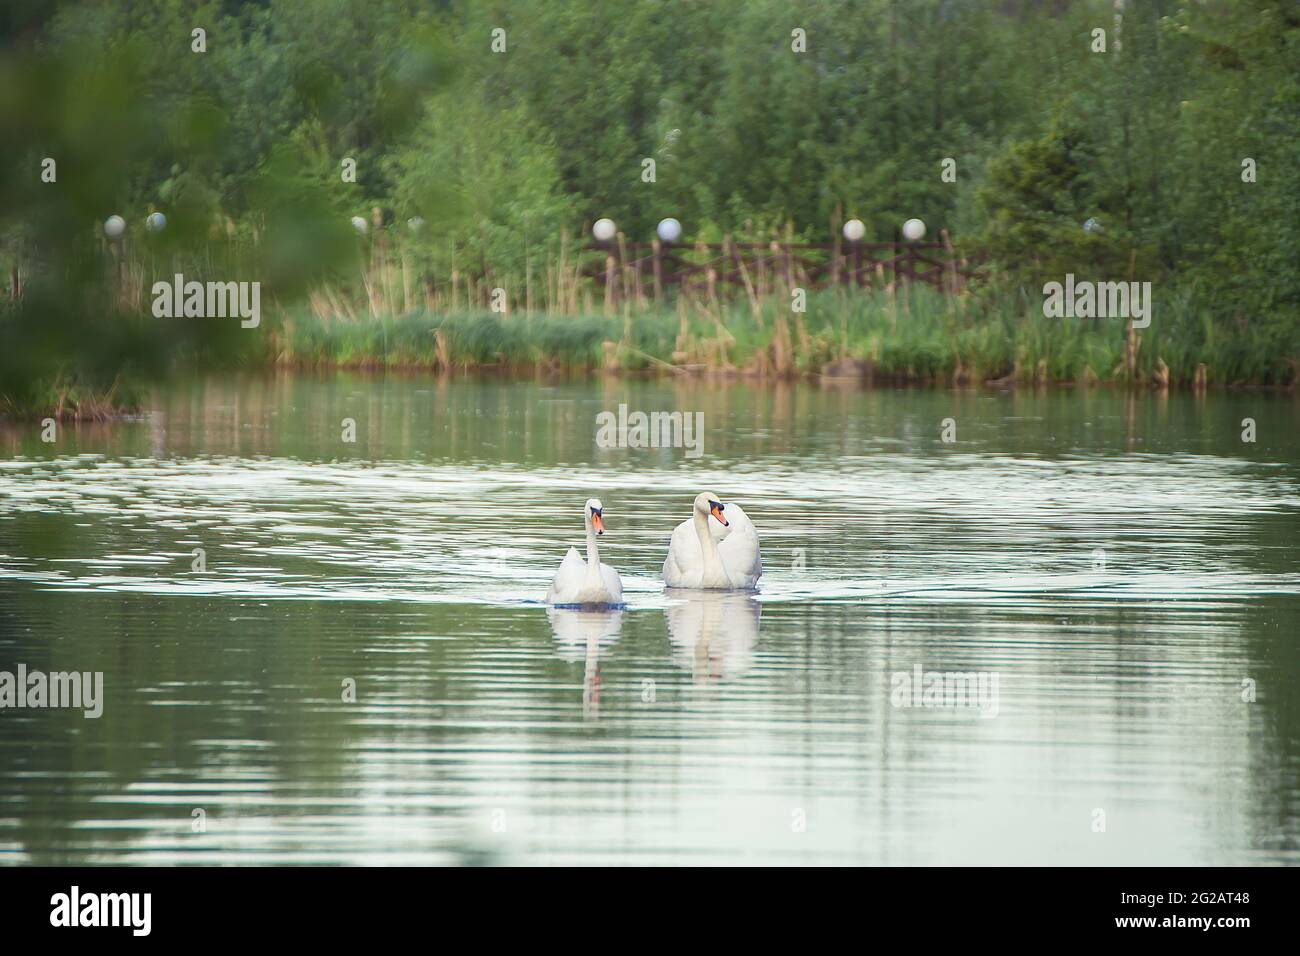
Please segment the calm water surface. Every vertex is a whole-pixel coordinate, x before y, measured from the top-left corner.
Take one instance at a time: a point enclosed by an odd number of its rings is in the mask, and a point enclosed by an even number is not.
[[[157,397],[155,414],[136,422],[70,427],[50,446],[35,426],[0,429],[0,669],[104,671],[106,705],[98,721],[69,710],[0,710],[0,861],[14,863],[922,863],[1241,864],[1300,863],[1300,409],[1294,396],[877,390],[646,381],[506,382],[338,376],[261,378],[176,385]],[[757,596],[665,594],[658,576],[670,533],[702,489],[742,503],[761,533],[766,572]],[[581,544],[583,500],[601,497],[609,530],[600,554],[623,573],[627,609],[602,614],[548,610],[539,602],[566,548]],[[633,409],[703,411],[704,452],[596,448],[595,414],[623,402]],[[902,679],[937,672],[975,673],[998,684],[983,706],[932,706],[897,691]],[[1242,442],[1242,418],[1255,420],[1258,441]],[[356,442],[342,441],[342,419],[356,420]],[[943,419],[954,419],[956,442],[940,441]]]

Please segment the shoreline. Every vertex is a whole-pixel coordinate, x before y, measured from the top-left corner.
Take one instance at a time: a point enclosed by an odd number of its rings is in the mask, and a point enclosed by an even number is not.
[[[432,382],[467,381],[519,382],[533,380],[587,383],[604,379],[655,380],[687,380],[695,384],[771,387],[802,385],[849,391],[930,390],[974,392],[1101,392],[1162,397],[1173,393],[1197,396],[1257,393],[1279,396],[1300,396],[1298,384],[1235,383],[1201,387],[1147,383],[1019,380],[951,381],[921,378],[831,376],[813,372],[765,375],[738,370],[696,369],[671,372],[656,368],[611,370],[573,367],[555,368],[537,365],[472,365],[448,370],[420,364],[383,365],[378,363],[282,364],[195,373],[195,377],[231,379],[241,377],[276,378],[286,374],[325,378],[343,373],[373,380],[391,375],[409,380],[420,379]],[[53,418],[61,424],[113,425],[147,421],[152,411],[147,400],[138,406],[105,413],[101,405],[91,414],[79,415],[65,408],[58,418],[47,408],[26,413],[0,413],[0,426],[13,427]]]
[[[1150,327],[1137,331],[1123,321],[1053,318],[1030,306],[1016,289],[951,296],[911,283],[897,289],[812,294],[798,312],[780,297],[709,302],[677,299],[675,303],[583,313],[412,310],[406,313],[343,316],[300,307],[273,311],[256,330],[233,329],[216,349],[190,343],[153,376],[120,370],[115,382],[89,380],[85,371],[62,373],[52,383],[34,379],[20,393],[0,397],[0,418],[68,421],[119,418],[140,412],[149,386],[178,374],[243,370],[497,376],[506,378],[627,376],[746,382],[759,386],[798,381],[839,388],[903,387],[1017,389],[1120,389],[1135,392],[1228,390],[1295,393],[1300,385],[1300,344],[1286,321],[1270,314],[1249,322],[1219,322],[1189,299],[1171,299]],[[187,336],[191,331],[177,325],[169,334]]]
[[[449,369],[430,363],[386,363],[376,360],[350,362],[316,363],[276,363],[259,370],[267,373],[316,374],[343,372],[375,376],[391,373],[406,376],[426,375],[438,380],[453,378],[490,378],[518,380],[543,377],[566,378],[584,381],[605,378],[671,379],[675,377],[703,381],[743,382],[750,384],[786,384],[794,382],[871,389],[925,388],[1005,390],[1033,388],[1062,390],[1091,389],[1112,391],[1192,393],[1259,391],[1286,394],[1300,392],[1300,379],[1286,384],[1239,382],[1198,386],[1181,383],[1164,384],[1105,380],[1056,379],[1040,380],[1029,377],[1006,379],[958,380],[930,377],[901,377],[882,374],[839,375],[810,371],[794,371],[780,374],[759,372],[738,368],[709,368],[692,366],[607,369],[579,366],[553,366],[542,363],[489,363],[460,365]]]

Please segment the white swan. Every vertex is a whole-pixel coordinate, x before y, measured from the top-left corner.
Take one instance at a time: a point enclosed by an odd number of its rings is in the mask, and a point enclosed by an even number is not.
[[[596,537],[604,532],[602,505],[598,499],[588,499],[584,507],[584,519],[586,530],[587,559],[585,563],[576,548],[571,547],[561,563],[546,596],[547,604],[563,606],[615,605],[622,604],[622,587],[619,575],[611,566],[600,563]]]
[[[706,492],[695,497],[693,517],[677,526],[672,535],[669,551],[663,566],[663,576],[667,586],[680,588],[740,590],[754,589],[763,571],[758,536],[752,523],[739,505],[722,503],[718,496]]]

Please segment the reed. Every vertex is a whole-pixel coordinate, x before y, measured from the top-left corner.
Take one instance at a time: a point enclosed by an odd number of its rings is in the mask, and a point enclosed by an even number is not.
[[[773,377],[829,371],[901,382],[1110,382],[1134,385],[1239,385],[1294,386],[1300,373],[1300,349],[1292,321],[1224,319],[1187,289],[1164,294],[1154,323],[1130,341],[1122,320],[1052,320],[1041,315],[1041,295],[995,284],[959,290],[955,278],[943,292],[922,284],[894,284],[878,269],[874,288],[813,292],[803,313],[791,313],[788,289],[805,279],[779,244],[794,237],[772,233],[770,256],[750,262],[736,255],[742,284],[725,290],[712,280],[697,291],[643,286],[614,260],[581,248],[565,234],[557,248],[510,270],[479,263],[467,273],[453,242],[437,259],[448,270],[439,274],[428,249],[387,228],[376,209],[370,234],[359,240],[354,265],[318,282],[284,311],[267,343],[268,361],[314,366],[456,368],[518,366],[679,370]],[[118,309],[145,311],[152,280],[181,271],[254,260],[257,238],[228,241],[213,261],[157,262],[140,247],[110,259]],[[590,275],[603,270],[607,281],[603,290]],[[684,255],[706,258],[702,248]]]
[[[106,388],[97,388],[69,377],[61,375],[49,383],[35,382],[24,390],[0,395],[0,417],[19,419],[41,419],[50,418],[60,421],[108,421],[138,412],[144,403],[145,395],[138,385],[130,383],[123,384],[121,375]]]
[[[222,353],[192,347],[174,359],[198,370],[229,361],[302,367],[407,368],[446,371],[478,369],[738,375],[762,379],[812,375],[860,381],[1016,385],[1071,383],[1152,387],[1260,386],[1294,388],[1300,378],[1300,349],[1293,317],[1223,318],[1189,290],[1165,293],[1149,328],[1130,338],[1124,320],[1050,319],[1042,315],[1041,294],[995,284],[940,291],[924,284],[888,284],[878,271],[875,288],[839,288],[809,293],[805,312],[791,312],[790,283],[806,281],[775,246],[769,259],[741,266],[742,285],[726,287],[710,281],[701,290],[640,288],[615,267],[612,279],[622,290],[613,302],[584,271],[584,259],[567,240],[540,263],[517,270],[462,272],[453,247],[450,272],[439,278],[407,245],[361,242],[353,271],[335,272],[286,305],[271,297],[261,328]],[[119,384],[95,387],[61,371],[56,379],[0,394],[0,414],[25,417],[104,418],[139,409],[141,390]],[[149,315],[149,289],[156,278],[255,260],[252,250],[237,244],[195,259],[162,262],[141,254],[106,256],[110,311],[119,316]]]
[[[709,293],[657,302],[629,296],[618,310],[572,314],[540,310],[494,313],[478,309],[452,309],[434,293],[428,309],[367,319],[332,308],[314,308],[283,317],[276,360],[293,365],[445,369],[498,368],[604,369],[781,377],[814,374],[904,382],[1026,384],[1107,382],[1129,385],[1193,385],[1203,365],[1208,384],[1294,386],[1300,357],[1284,323],[1227,328],[1184,295],[1166,302],[1150,328],[1139,333],[1135,363],[1129,368],[1127,323],[1117,319],[1068,320],[1044,318],[1039,300],[1010,289],[953,296],[921,285],[810,294],[806,313],[792,313],[781,277],[754,276],[753,293],[727,301]],[[552,275],[548,301],[570,304],[578,300],[572,288],[555,293],[571,277]]]

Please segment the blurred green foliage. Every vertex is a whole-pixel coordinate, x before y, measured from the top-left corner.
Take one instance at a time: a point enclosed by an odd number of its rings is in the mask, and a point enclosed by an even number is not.
[[[124,372],[153,373],[180,360],[237,361],[257,349],[234,323],[147,323],[131,310],[131,268],[184,267],[187,277],[261,280],[264,306],[294,304],[317,282],[356,276],[365,251],[347,219],[426,222],[401,240],[425,272],[517,275],[555,256],[564,235],[580,240],[597,216],[611,216],[629,238],[646,239],[662,216],[681,219],[688,239],[765,238],[789,228],[801,239],[826,240],[844,217],[862,218],[870,241],[896,239],[901,221],[916,215],[1029,292],[1069,271],[1086,278],[1134,278],[1195,301],[1196,314],[1231,331],[1262,323],[1284,357],[1300,353],[1300,10],[1292,0],[1130,0],[1118,25],[1112,0],[827,0],[708,3],[697,0],[254,0],[106,0],[94,3],[12,3],[0,19],[0,267],[24,284],[25,295],[0,309],[0,392],[16,409],[60,382],[102,391]],[[123,244],[105,243],[100,224],[113,212],[129,223]],[[150,237],[141,224],[151,209],[166,212],[168,229]],[[42,158],[57,159],[57,183],[40,182]],[[1091,52],[1091,30],[1107,29],[1108,52]],[[1244,158],[1256,160],[1258,182],[1241,181]],[[807,53],[791,51],[794,29],[806,30]],[[940,162],[956,160],[956,183],[942,181]],[[356,160],[356,183],[342,181],[343,158]],[[656,183],[642,182],[643,159],[656,160]],[[192,51],[193,29],[206,30],[207,52]],[[505,30],[506,52],[492,51],[494,29]]]

